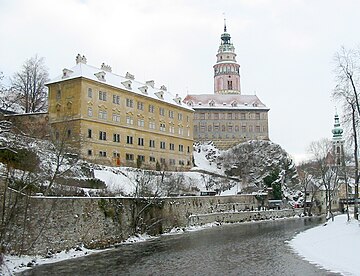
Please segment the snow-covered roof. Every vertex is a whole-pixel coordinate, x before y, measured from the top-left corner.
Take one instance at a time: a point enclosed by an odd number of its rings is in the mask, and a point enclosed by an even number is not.
[[[192,108],[182,103],[181,99],[178,95],[174,96],[170,92],[166,91],[166,87],[156,88],[153,81],[149,81],[144,83],[135,80],[134,76],[128,73],[125,77],[112,73],[110,67],[103,64],[100,68],[88,65],[84,62],[78,62],[75,66],[70,69],[63,69],[63,73],[45,84],[47,85],[81,77],[121,89],[133,93],[161,101],[192,111]]]
[[[186,104],[194,109],[232,109],[252,110],[250,109],[257,110],[270,110],[260,100],[256,95],[227,94],[199,94],[197,95],[187,95],[183,101]]]

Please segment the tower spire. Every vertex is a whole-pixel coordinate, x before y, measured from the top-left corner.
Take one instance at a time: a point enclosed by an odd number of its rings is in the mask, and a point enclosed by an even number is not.
[[[224,16],[224,31],[226,34],[227,30],[226,23],[226,19]]]

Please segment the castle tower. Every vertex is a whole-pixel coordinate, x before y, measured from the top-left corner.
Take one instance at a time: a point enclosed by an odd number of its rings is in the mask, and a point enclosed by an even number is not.
[[[239,74],[240,65],[236,61],[236,56],[235,49],[231,41],[231,37],[229,33],[227,33],[226,21],[224,19],[224,32],[221,36],[221,43],[219,47],[218,52],[216,56],[217,60],[216,64],[213,66],[214,70],[214,94],[241,94],[240,83],[240,72]]]
[[[339,117],[336,113],[334,119],[335,120],[334,127],[332,131],[333,135],[332,141],[333,147],[333,153],[335,164],[336,165],[341,165],[344,157],[343,155],[344,151],[343,146],[344,148],[344,141],[342,136],[343,132],[343,130],[341,127],[339,120]]]

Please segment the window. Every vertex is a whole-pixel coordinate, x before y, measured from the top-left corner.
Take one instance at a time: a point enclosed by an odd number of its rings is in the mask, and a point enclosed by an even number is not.
[[[169,165],[175,165],[176,161],[175,163],[175,159],[169,159]]]
[[[178,113],[178,120],[182,120],[183,118],[183,117],[182,113]]]
[[[92,150],[90,149],[88,149],[87,154],[88,156],[92,156]]]
[[[240,115],[240,119],[243,120],[247,119],[246,118],[246,117],[245,113],[241,113]]]
[[[175,133],[175,127],[174,126],[170,126],[169,129],[170,134],[171,133]]]
[[[174,151],[175,147],[176,146],[172,143],[169,144],[169,149],[173,151]]]
[[[161,107],[159,109],[159,113],[161,116],[165,116],[165,109]]]
[[[99,100],[104,101],[108,100],[107,99],[107,93],[103,91],[99,91]]]
[[[138,119],[138,126],[140,127],[144,127],[144,119]]]
[[[87,138],[92,138],[92,129],[88,129],[88,133]]]
[[[239,132],[239,126],[235,126],[235,132]]]
[[[184,165],[185,164],[183,160],[180,160],[178,161],[179,165]]]
[[[140,146],[144,146],[144,138],[138,138],[138,145]]]
[[[165,164],[166,162],[165,158],[160,158],[160,162],[161,164]]]
[[[165,149],[166,147],[166,143],[162,141],[160,143],[160,149]]]
[[[178,132],[179,135],[183,135],[183,128],[181,127],[179,127]]]
[[[232,113],[228,113],[227,115],[227,119],[232,119]]]
[[[155,122],[151,121],[149,121],[149,128],[151,129],[155,129],[156,127]]]
[[[127,97],[126,102],[126,106],[129,107],[133,108],[133,100],[132,99],[128,99]]]
[[[255,132],[260,133],[260,126],[256,126],[255,128]]]
[[[137,102],[137,109],[140,110],[144,110],[144,103],[142,102]]]
[[[187,132],[187,136],[190,137],[190,129],[188,127]]]
[[[190,146],[187,146],[187,153],[190,153]]]
[[[183,145],[179,145],[179,152],[183,152],[184,150],[184,146]]]
[[[106,140],[106,132],[104,131],[99,131],[99,140]]]
[[[113,158],[120,158],[120,153],[116,152],[113,152]]]
[[[61,98],[61,90],[59,90],[61,89],[57,90],[56,97],[57,100],[60,100]]]
[[[255,119],[260,120],[260,113],[256,113],[255,115]]]
[[[242,126],[242,128],[241,126],[242,132],[246,132],[246,126]]]
[[[151,148],[155,148],[155,140],[151,140],[150,138],[149,143],[149,147]]]
[[[119,105],[120,103],[120,96],[118,95],[113,95],[113,103]]]
[[[221,129],[224,133],[226,129],[225,126],[225,124],[224,126],[223,124]]]
[[[127,136],[127,144],[133,144],[133,137],[131,136]]]
[[[253,132],[253,126],[249,126],[249,132]]]
[[[99,156],[102,157],[106,157],[107,155],[106,151],[99,151]]]
[[[232,132],[233,130],[233,126],[228,126],[228,132]]]
[[[174,118],[174,111],[170,110],[169,111],[169,118]]]
[[[205,113],[200,113],[200,119],[203,120],[205,119]]]
[[[113,121],[116,122],[120,122],[120,115],[116,114],[113,113],[112,118]]]
[[[160,123],[160,131],[164,131],[165,132],[166,131],[166,127],[164,123]]]
[[[88,98],[92,98],[93,93],[92,88],[88,88]]]
[[[114,133],[113,136],[113,142],[118,142],[119,144],[120,140],[120,134],[118,134]]]
[[[67,137],[70,138],[71,134],[71,130],[69,128],[67,131]]]
[[[88,107],[88,116],[91,117],[93,116],[93,112],[92,107]]]
[[[228,90],[232,90],[233,89],[232,82],[233,81],[228,81]]]
[[[131,116],[127,116],[126,119],[126,123],[129,125],[133,125],[134,121],[133,123],[133,118]]]
[[[137,156],[137,160],[138,160],[142,162],[146,161],[145,160],[145,156],[143,155],[139,155]]]
[[[107,118],[107,112],[103,110],[99,110],[99,114],[98,115],[99,119],[103,119],[106,120]]]
[[[212,130],[212,126],[210,124],[208,127],[208,132],[211,132]]]
[[[154,105],[149,105],[149,111],[150,113],[154,113],[155,109]]]
[[[133,161],[134,159],[134,155],[132,154],[126,153],[126,160],[129,161]]]
[[[214,113],[214,119],[218,120],[219,118],[219,113]]]
[[[151,156],[149,158],[150,163],[151,162],[155,162],[156,161],[155,157]]]

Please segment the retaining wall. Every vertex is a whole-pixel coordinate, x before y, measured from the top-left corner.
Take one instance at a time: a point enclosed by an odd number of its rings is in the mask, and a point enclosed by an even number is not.
[[[6,203],[8,207],[17,200],[16,214],[10,222],[6,236],[8,251],[20,252],[27,254],[44,254],[68,249],[83,243],[88,248],[104,248],[120,242],[137,232],[147,232],[151,234],[157,234],[165,232],[174,227],[184,227],[188,225],[194,225],[217,221],[222,222],[234,222],[274,218],[294,215],[294,211],[267,211],[261,212],[244,210],[257,210],[261,203],[253,195],[244,195],[217,197],[185,197],[146,199],[122,198],[55,197],[30,197],[10,190],[7,194]]]

